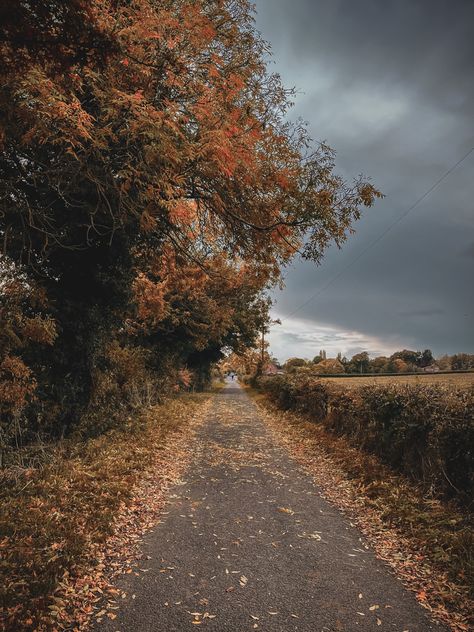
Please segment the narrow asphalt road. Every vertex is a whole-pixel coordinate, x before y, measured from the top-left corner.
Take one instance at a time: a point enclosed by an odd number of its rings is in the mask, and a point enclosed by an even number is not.
[[[214,398],[208,418],[198,433],[195,444],[188,447],[194,453],[184,482],[172,491],[162,522],[146,538],[143,544],[145,559],[136,571],[120,579],[119,587],[127,593],[116,613],[118,618],[97,625],[96,629],[111,632],[180,632],[193,629],[194,624],[214,631],[311,632],[372,631],[423,632],[446,629],[430,622],[423,609],[364,544],[359,533],[341,513],[321,498],[312,479],[296,465],[267,429],[255,405],[237,384],[232,383]]]

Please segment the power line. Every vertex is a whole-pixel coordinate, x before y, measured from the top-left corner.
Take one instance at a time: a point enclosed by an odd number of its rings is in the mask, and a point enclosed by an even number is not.
[[[474,151],[474,146],[467,153],[452,166],[424,193],[405,211],[399,216],[381,233],[371,242],[353,259],[346,264],[342,269],[314,294],[290,313],[282,318],[288,319],[319,296],[344,274],[347,270],[360,260],[367,252],[379,242],[399,223],[413,210],[436,188]]]

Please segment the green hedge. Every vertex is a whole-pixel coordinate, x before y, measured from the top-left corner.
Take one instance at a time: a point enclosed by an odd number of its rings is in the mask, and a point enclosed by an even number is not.
[[[259,388],[267,393],[280,408],[304,413],[313,421],[320,423],[334,434],[347,436],[354,445],[374,454],[398,471],[416,480],[421,481],[437,492],[467,505],[472,504],[474,499],[474,389],[457,389],[450,386],[407,384],[366,385],[351,389],[310,376],[279,375],[260,379]]]

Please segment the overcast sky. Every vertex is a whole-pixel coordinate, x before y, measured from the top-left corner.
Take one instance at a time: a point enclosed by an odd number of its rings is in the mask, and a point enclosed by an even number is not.
[[[388,354],[399,348],[430,349],[436,354],[474,351],[474,151],[427,197],[372,247],[368,246],[474,146],[474,0],[256,0],[257,27],[273,49],[273,70],[280,73],[285,84],[299,90],[292,116],[307,119],[314,140],[326,140],[336,150],[338,171],[350,179],[364,172],[387,197],[366,212],[342,250],[330,248],[321,266],[297,261],[286,273],[286,289],[274,294],[277,301],[273,314],[284,322],[271,328],[271,351],[281,360],[294,356],[311,358],[323,347],[331,356],[340,351],[348,357],[364,349],[373,355]],[[287,316],[318,292],[317,297],[291,316]]]

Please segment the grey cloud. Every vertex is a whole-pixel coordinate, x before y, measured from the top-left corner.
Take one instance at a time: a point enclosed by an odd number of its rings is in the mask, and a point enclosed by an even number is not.
[[[413,204],[441,175],[474,146],[472,68],[474,60],[474,2],[458,0],[385,0],[310,0],[257,0],[258,25],[275,50],[275,69],[282,74],[284,82],[300,89],[294,113],[308,120],[313,138],[326,139],[336,149],[338,170],[349,179],[364,171],[388,197],[366,213],[341,251],[331,247],[319,269],[300,261],[287,271],[287,288],[278,298],[277,313],[285,317],[328,283],[329,287],[294,316],[316,327],[321,324],[376,337],[382,350],[398,345],[420,348],[430,347],[437,353],[474,350],[474,292],[472,288],[472,270],[474,222],[474,153],[375,246],[370,244]]]
[[[474,258],[474,242],[470,244],[463,252],[464,255],[470,258]]]
[[[445,313],[445,310],[439,309],[418,309],[420,310],[403,311],[398,313],[400,316],[407,317],[432,317],[441,315]]]
[[[287,52],[284,63],[310,63],[319,68],[326,69],[334,85],[344,90],[356,85],[369,90],[379,90],[389,86],[404,93],[408,85],[411,93],[427,93],[431,100],[445,108],[457,111],[468,107],[468,98],[473,89],[470,73],[472,66],[472,24],[474,20],[474,4],[469,0],[385,0],[381,2],[377,0],[301,0],[290,3],[285,0],[259,0],[256,5],[262,13],[261,20],[263,27],[266,23],[270,33],[276,33],[278,44]]]

